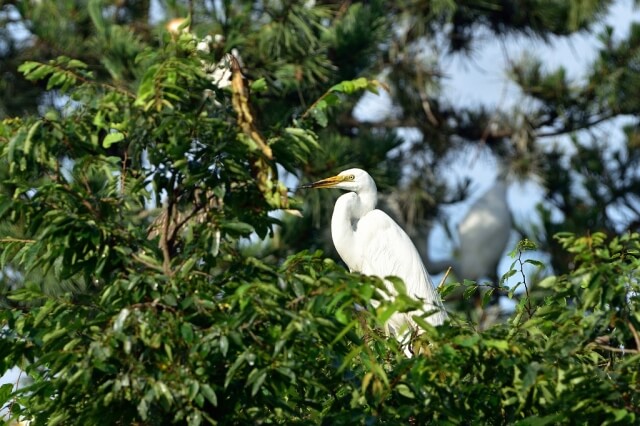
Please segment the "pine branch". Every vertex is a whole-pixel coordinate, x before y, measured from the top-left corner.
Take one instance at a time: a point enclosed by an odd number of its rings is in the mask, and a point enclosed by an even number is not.
[[[576,126],[565,126],[551,131],[545,132],[541,132],[535,133],[535,136],[539,138],[558,136],[563,135],[570,132],[573,132],[590,128],[599,124],[617,117],[619,114],[614,112],[610,112],[605,115],[595,119],[591,121],[587,121],[583,122]]]

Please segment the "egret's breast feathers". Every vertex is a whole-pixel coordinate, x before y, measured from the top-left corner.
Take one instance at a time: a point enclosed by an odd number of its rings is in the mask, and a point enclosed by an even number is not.
[[[394,275],[404,280],[408,290],[410,286],[422,284],[426,278],[418,252],[408,236],[390,217],[380,210],[374,210],[361,218],[356,234],[356,238],[363,251],[364,260],[362,273],[383,277]]]

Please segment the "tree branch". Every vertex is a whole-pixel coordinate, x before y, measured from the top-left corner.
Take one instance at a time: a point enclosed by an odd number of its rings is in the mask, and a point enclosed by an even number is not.
[[[584,122],[574,127],[569,127],[565,126],[561,128],[546,132],[536,132],[535,136],[539,138],[548,137],[559,136],[567,133],[585,129],[596,125],[614,118],[620,115],[613,112],[609,112],[609,113],[596,119],[592,121]]]
[[[163,255],[163,271],[168,277],[172,276],[171,266],[170,265],[171,261],[171,257],[169,241],[169,232],[172,214],[173,206],[174,205],[170,196],[169,198],[163,220],[162,229],[160,236],[160,247],[162,251]]]
[[[29,239],[25,239],[10,237],[3,237],[5,238],[0,238],[0,243],[13,243],[15,242],[28,244],[37,242],[35,241],[37,240]]]
[[[167,203],[164,216],[163,218],[162,229],[160,233],[160,247],[163,254],[163,272],[169,277],[173,277],[173,272],[171,269],[171,249],[170,228],[175,204],[174,199],[175,173],[173,174],[169,181],[169,185],[167,189]]]
[[[623,348],[614,347],[606,345],[598,344],[594,342],[592,343],[596,348],[606,350],[612,352],[626,354],[640,354],[640,350],[636,350]]]
[[[640,351],[640,336],[639,336],[637,331],[631,321],[627,320],[628,327],[632,334],[633,335],[636,346],[636,350]]]

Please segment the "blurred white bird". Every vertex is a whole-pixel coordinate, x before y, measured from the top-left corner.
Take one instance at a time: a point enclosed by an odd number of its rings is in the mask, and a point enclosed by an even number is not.
[[[503,178],[499,178],[492,187],[473,204],[465,217],[460,223],[458,227],[459,242],[457,274],[461,277],[476,280],[488,277],[495,285],[498,277],[497,267],[508,243],[512,227],[511,215],[506,198],[507,184]]]
[[[432,312],[425,320],[432,324],[440,326],[448,317],[439,295],[412,241],[399,225],[385,213],[375,208],[377,200],[377,189],[374,181],[368,173],[360,169],[349,169],[331,177],[301,187],[304,188],[339,188],[350,192],[339,197],[335,204],[331,225],[332,238],[337,251],[350,270],[379,277],[396,276],[404,281],[408,296],[423,302],[423,310],[406,313],[395,313],[386,324],[401,341],[408,332],[420,331],[412,316]],[[390,282],[385,281],[388,293],[384,297],[390,299],[396,296],[397,292]]]
[[[458,225],[458,246],[456,255],[450,260],[434,262],[426,261],[433,273],[439,273],[451,266],[456,277],[460,280],[464,279],[477,280],[487,278],[497,285],[497,267],[503,255],[509,240],[512,227],[512,219],[506,197],[507,187],[506,178],[502,173],[491,188],[472,204],[467,214]]]

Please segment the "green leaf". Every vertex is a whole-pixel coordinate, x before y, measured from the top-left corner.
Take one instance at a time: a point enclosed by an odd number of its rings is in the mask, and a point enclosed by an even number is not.
[[[0,385],[0,405],[1,407],[5,407],[7,402],[10,400],[13,389],[13,384],[11,383],[7,383]]]
[[[489,289],[483,293],[482,298],[482,307],[487,307],[489,303],[491,300],[493,294],[496,290],[495,288],[491,288]]]
[[[46,343],[50,341],[55,340],[59,337],[60,337],[69,333],[68,329],[59,325],[56,325],[60,328],[56,328],[47,333],[43,335],[42,339],[43,343]]]
[[[455,344],[465,347],[472,347],[476,345],[481,339],[480,335],[476,334],[472,334],[474,335],[469,335],[457,336],[454,341]]]
[[[211,387],[211,386],[205,383],[200,385],[200,394],[202,394],[213,406],[217,406],[218,402],[216,393],[214,391]]]
[[[373,93],[377,94],[380,87],[383,87],[379,81],[375,80],[369,80],[363,77],[353,80],[344,81],[333,86],[330,91],[338,92],[347,94],[351,94],[355,92],[363,90],[367,90]]]
[[[267,376],[267,372],[264,368],[263,370],[256,371],[256,373],[253,377],[251,373],[249,376],[249,380],[248,384],[252,382],[251,395],[255,396],[264,382]]]
[[[536,285],[540,287],[541,288],[552,288],[556,286],[558,278],[555,276],[548,276],[543,279]]]
[[[523,262],[526,264],[530,264],[536,267],[540,268],[544,268],[545,266],[543,262],[533,259],[528,259]]]
[[[189,383],[188,397],[190,400],[194,400],[200,389],[200,385],[198,381],[194,380]]]
[[[40,299],[46,297],[42,292],[38,286],[30,284],[22,288],[13,291],[8,294],[7,298],[10,300],[21,302]]]
[[[221,224],[221,229],[227,231],[238,233],[244,235],[248,235],[252,233],[255,229],[250,224],[238,221],[226,221]]]
[[[34,327],[40,326],[39,325],[57,306],[54,301],[50,299],[46,301],[44,305],[38,310],[36,316],[34,320]]]
[[[466,287],[463,293],[463,297],[466,299],[468,299],[477,292],[479,287],[478,286],[474,284],[475,285],[470,285]]]
[[[245,352],[236,358],[234,362],[228,370],[226,374],[224,386],[226,389],[231,382],[231,381],[234,377],[236,372],[245,361],[246,359],[247,352]]]
[[[40,63],[33,61],[27,61],[23,63],[18,67],[18,71],[19,71],[25,75],[25,76],[29,74],[35,69],[41,65]]]
[[[126,136],[122,133],[118,132],[112,132],[105,136],[103,140],[102,145],[104,148],[108,148],[115,143],[121,142],[125,137]]]
[[[224,335],[220,337],[219,344],[220,351],[223,357],[226,357],[228,350],[229,346],[229,342],[228,337]]]
[[[251,83],[250,88],[251,92],[256,92],[256,93],[268,91],[268,87],[265,78],[261,78]]]
[[[182,323],[180,327],[181,334],[183,339],[184,339],[187,344],[191,344],[194,340],[194,333],[191,324],[187,323]]]
[[[325,110],[326,110],[326,104],[323,100],[323,102],[319,103],[316,108],[312,111],[312,115],[315,120],[319,126],[324,127],[328,126],[328,117]]]
[[[42,121],[38,120],[31,126],[28,132],[23,145],[23,151],[25,155],[29,155],[31,147],[33,144],[33,139],[36,133],[42,124]]]
[[[509,348],[509,342],[505,340],[487,339],[483,340],[483,342],[486,347],[499,349],[499,350],[503,351],[507,351]]]
[[[345,309],[345,305],[344,305],[340,307],[340,308],[336,310],[335,315],[336,320],[340,323],[345,325],[349,323],[350,319],[350,315],[347,315],[347,314],[344,309]]]
[[[409,399],[415,399],[415,395],[406,384],[401,384],[396,385],[395,389],[399,394]]]

